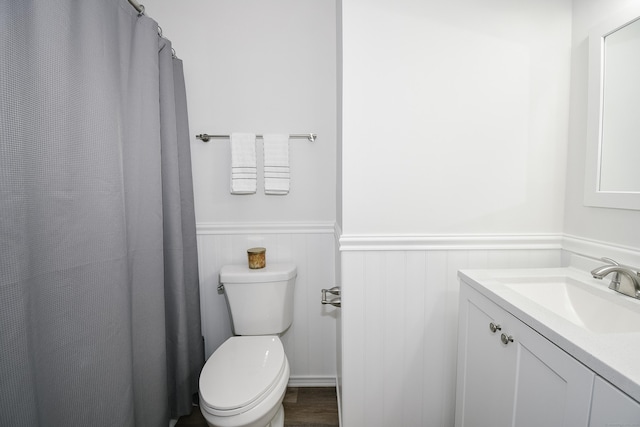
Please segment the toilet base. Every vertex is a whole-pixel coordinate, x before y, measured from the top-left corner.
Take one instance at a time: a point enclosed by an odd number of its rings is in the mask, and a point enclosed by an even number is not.
[[[269,424],[264,427],[283,427],[284,425],[284,409],[282,403],[276,414]]]

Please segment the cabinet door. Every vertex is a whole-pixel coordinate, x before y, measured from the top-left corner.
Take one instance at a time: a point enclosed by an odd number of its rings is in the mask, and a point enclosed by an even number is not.
[[[589,369],[522,322],[510,322],[513,326],[507,333],[511,334],[514,341],[508,345],[516,347],[517,368],[515,382],[515,393],[512,425],[519,427],[563,426],[570,427],[587,427],[588,423],[594,375]]]
[[[596,376],[593,395],[591,415],[589,427],[631,426],[640,426],[640,403],[634,400],[601,378]]]
[[[456,427],[506,427],[510,425],[515,373],[515,346],[505,347],[500,343],[500,330],[494,333],[490,329],[491,323],[503,325],[500,319],[503,312],[500,308],[469,287],[462,285],[460,297],[458,364],[456,419]]]
[[[462,283],[460,293],[458,374],[456,395],[456,427],[540,427],[544,426],[563,427],[588,427],[594,376],[593,372],[531,328],[467,285]],[[499,324],[502,329],[493,334],[489,328],[490,323]]]

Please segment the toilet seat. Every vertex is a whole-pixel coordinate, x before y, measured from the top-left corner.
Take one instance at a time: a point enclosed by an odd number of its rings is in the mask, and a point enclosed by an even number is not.
[[[282,388],[283,376],[289,374],[288,364],[281,341],[277,336],[236,336],[230,338],[221,345],[207,361],[200,375],[199,385],[200,389],[200,406],[211,415],[222,417],[237,415],[250,410],[259,404],[273,393],[276,388]]]

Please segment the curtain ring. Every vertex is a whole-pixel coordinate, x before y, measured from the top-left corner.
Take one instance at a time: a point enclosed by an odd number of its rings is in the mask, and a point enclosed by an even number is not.
[[[162,29],[158,24],[158,35],[161,37],[163,37],[163,33]]]
[[[139,7],[140,5],[140,11],[139,9],[138,17],[139,17],[144,15],[145,9],[144,5],[140,4]]]
[[[176,52],[174,48],[171,48],[172,56],[172,58],[176,59],[177,57],[177,56]]]

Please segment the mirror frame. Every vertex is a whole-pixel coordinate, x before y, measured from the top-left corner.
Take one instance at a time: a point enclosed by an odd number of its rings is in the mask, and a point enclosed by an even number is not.
[[[589,64],[588,87],[587,134],[587,143],[584,196],[584,205],[588,206],[624,209],[640,210],[640,192],[625,192],[603,191],[599,190],[602,129],[603,74],[604,64],[604,40],[606,36],[631,23],[640,19],[640,5],[619,11],[589,32]]]

